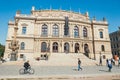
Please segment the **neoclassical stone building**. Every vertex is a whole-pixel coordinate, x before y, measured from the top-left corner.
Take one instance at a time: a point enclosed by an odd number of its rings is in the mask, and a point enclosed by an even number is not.
[[[16,38],[19,42],[18,59],[24,58],[23,57],[23,55],[27,57],[25,58],[34,58],[40,56],[41,54],[48,53],[52,54],[56,53],[60,54],[64,53],[68,53],[77,54],[75,53],[81,54],[85,54],[87,57],[92,58],[97,58],[99,57],[99,53],[102,53],[106,57],[110,57],[111,55],[111,51],[109,35],[108,30],[108,23],[105,19],[105,18],[101,21],[96,21],[96,19],[95,18],[91,20],[90,20],[88,12],[87,12],[84,14],[74,12],[70,11],[58,10],[35,10],[35,7],[32,7],[31,13],[30,15],[22,14],[19,12],[16,13],[14,21],[9,21],[8,26],[8,32],[6,41],[5,54],[5,55],[7,58],[10,53],[9,45],[11,41],[14,37],[14,27],[17,27],[18,29],[16,36]]]
[[[114,55],[112,56],[116,55],[120,57],[120,26],[119,28],[118,26],[119,30],[116,31],[109,34],[111,42],[112,55]]]

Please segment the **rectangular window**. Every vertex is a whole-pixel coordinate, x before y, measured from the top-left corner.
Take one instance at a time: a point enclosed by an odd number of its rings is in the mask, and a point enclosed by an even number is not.
[[[23,27],[22,30],[22,34],[26,34],[26,27]]]
[[[103,32],[100,32],[100,38],[103,38]]]

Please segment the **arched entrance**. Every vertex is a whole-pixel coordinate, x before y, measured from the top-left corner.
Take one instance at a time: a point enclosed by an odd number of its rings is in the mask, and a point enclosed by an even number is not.
[[[59,43],[55,42],[53,44],[53,52],[58,52],[58,44]]]
[[[79,49],[79,44],[77,43],[75,43],[75,53],[78,53]]]
[[[84,54],[88,57],[89,57],[89,53],[90,53],[89,49],[88,44],[84,44]]]
[[[64,52],[69,52],[69,43],[65,43],[64,46]]]
[[[47,46],[46,42],[42,42],[41,45],[41,52],[46,52],[47,50]]]

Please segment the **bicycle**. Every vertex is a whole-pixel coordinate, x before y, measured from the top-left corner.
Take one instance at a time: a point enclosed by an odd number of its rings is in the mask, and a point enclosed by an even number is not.
[[[29,73],[30,74],[34,74],[35,70],[33,68],[29,67],[27,70],[25,68],[21,68],[19,71],[19,74],[25,74]]]

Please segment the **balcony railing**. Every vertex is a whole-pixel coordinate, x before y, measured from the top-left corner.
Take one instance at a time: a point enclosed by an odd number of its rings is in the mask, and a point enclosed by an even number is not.
[[[70,35],[63,35],[63,37],[70,37]]]
[[[52,37],[59,37],[59,35],[52,35]]]
[[[74,36],[74,38],[80,38],[80,36]]]
[[[48,35],[46,34],[42,34],[41,37],[48,37]]]

